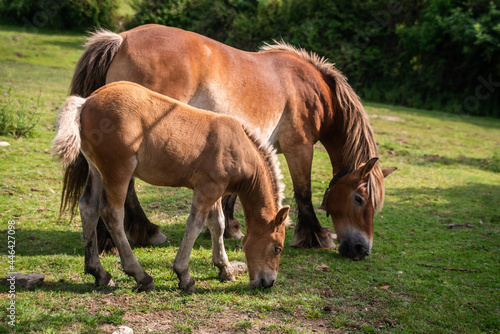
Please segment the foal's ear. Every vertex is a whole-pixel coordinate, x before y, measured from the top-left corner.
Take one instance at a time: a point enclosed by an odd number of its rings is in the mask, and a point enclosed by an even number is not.
[[[382,171],[384,178],[391,174],[391,173],[397,169],[397,167],[389,167],[391,168],[382,169]]]
[[[376,156],[375,158],[371,158],[367,163],[360,168],[361,169],[361,173],[360,174],[362,179],[364,179],[370,174],[374,167],[376,162],[378,161],[378,158]]]
[[[275,228],[277,228],[284,224],[285,223],[288,216],[289,211],[290,207],[287,205],[286,205],[282,207],[277,214],[275,220]]]

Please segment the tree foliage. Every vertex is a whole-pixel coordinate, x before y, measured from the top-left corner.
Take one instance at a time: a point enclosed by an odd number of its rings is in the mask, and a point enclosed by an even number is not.
[[[324,1],[316,0],[136,0],[137,14],[132,25],[156,23],[174,26],[201,33],[233,46],[247,50],[255,50],[264,42],[281,39],[327,57],[348,76],[351,84],[365,99],[424,108],[437,109],[467,114],[500,116],[500,5],[490,0],[373,0],[360,2],[349,0]]]
[[[40,28],[46,28],[67,29],[84,31],[96,27],[106,27],[112,29],[117,28],[118,18],[116,13],[118,8],[118,0],[11,0],[0,0],[0,18],[22,24],[29,31],[36,32]]]

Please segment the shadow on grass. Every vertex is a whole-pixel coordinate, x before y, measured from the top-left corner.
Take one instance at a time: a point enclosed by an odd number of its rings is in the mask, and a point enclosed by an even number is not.
[[[496,150],[495,152],[492,152],[492,156],[486,159],[470,158],[465,157],[451,158],[445,156],[430,154],[425,155],[420,157],[421,161],[415,164],[420,165],[427,166],[425,165],[433,166],[438,164],[447,165],[458,165],[476,168],[481,170],[494,172],[499,174],[500,170],[500,150]]]
[[[368,102],[364,104],[369,107],[385,109],[391,111],[406,112],[433,118],[445,122],[455,122],[466,123],[488,129],[500,129],[500,122],[498,118],[479,116],[473,116],[465,114],[460,114],[449,112],[428,110],[411,108],[407,107],[397,106],[386,104]]]
[[[398,214],[398,210],[404,210],[406,214],[416,213],[426,216],[425,218],[437,218],[444,224],[453,222],[457,223],[461,222],[475,224],[490,223],[489,226],[499,228],[497,224],[500,220],[500,207],[497,202],[500,197],[500,185],[494,184],[488,184],[470,183],[470,184],[448,188],[440,188],[438,184],[433,188],[428,187],[420,188],[387,189],[387,194],[395,196],[397,204],[393,206],[389,202],[387,208],[393,214]]]

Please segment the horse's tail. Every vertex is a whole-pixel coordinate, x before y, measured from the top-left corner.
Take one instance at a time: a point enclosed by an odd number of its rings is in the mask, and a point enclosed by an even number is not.
[[[53,155],[59,159],[65,167],[74,162],[80,153],[81,142],[80,133],[80,116],[81,110],[86,99],[76,96],[69,96],[59,111],[56,123],[57,132],[56,136],[52,142],[52,149]]]
[[[97,89],[105,85],[107,72],[111,63],[123,42],[123,38],[117,34],[107,30],[102,29],[96,31],[89,36],[85,44],[85,51],[77,63],[70,87],[70,94],[87,97]],[[75,213],[76,207],[86,182],[89,168],[87,162],[81,153],[79,154],[73,162],[66,167],[63,179],[63,184],[60,211],[64,211],[69,207],[72,218]]]
[[[83,97],[88,97],[95,90],[105,85],[107,71],[111,63],[119,49],[124,39],[120,35],[104,29],[100,29],[91,34],[87,39],[85,46],[85,51],[77,63],[70,87],[70,95],[79,95]]]

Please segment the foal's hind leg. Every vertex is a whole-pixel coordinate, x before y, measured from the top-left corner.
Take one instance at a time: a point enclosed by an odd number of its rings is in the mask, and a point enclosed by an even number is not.
[[[122,176],[114,174],[112,178],[103,176],[104,184],[103,199],[100,206],[100,215],[103,219],[118,249],[124,272],[129,275],[135,278],[139,290],[150,290],[155,288],[152,277],[147,274],[140,265],[131,248],[126,236],[124,229],[124,218],[125,212],[124,205],[128,182],[126,179],[127,173],[123,172]]]
[[[221,205],[221,200],[219,199],[210,210],[207,221],[208,227],[210,231],[212,240],[212,246],[213,262],[219,269],[219,278],[223,281],[234,281],[235,279],[234,269],[229,262],[225,249],[223,240],[224,228],[224,217]]]
[[[97,243],[96,228],[99,217],[98,209],[99,205],[99,199],[102,189],[101,187],[100,176],[90,172],[88,177],[86,186],[82,195],[79,201],[79,206],[82,223],[83,236],[84,240],[85,258],[85,272],[91,274],[95,277],[95,286],[106,285],[114,285],[110,274],[104,270],[100,261]]]

